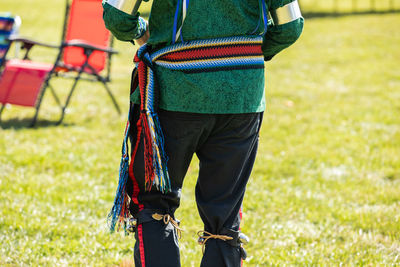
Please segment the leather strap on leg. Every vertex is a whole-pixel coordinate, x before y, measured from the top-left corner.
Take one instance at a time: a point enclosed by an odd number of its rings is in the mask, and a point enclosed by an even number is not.
[[[163,220],[164,224],[167,225],[170,223],[171,223],[173,227],[174,227],[177,232],[178,237],[181,238],[181,232],[183,231],[179,226],[179,221],[177,220],[175,221],[172,216],[168,215],[170,214],[165,214],[163,215],[158,213],[154,213],[153,215],[152,213],[152,218],[159,221]]]
[[[159,221],[163,221],[165,225],[171,224],[175,229],[179,238],[181,238],[181,232],[184,230],[179,227],[180,222],[172,216],[169,214],[163,214],[163,212],[159,210],[147,209],[143,209],[142,211],[138,212],[134,218],[130,218],[129,223],[128,230],[131,232],[135,232],[137,226],[141,224],[149,222],[154,220]]]
[[[198,243],[203,246],[202,247],[202,251],[204,255],[206,241],[207,242],[210,239],[218,239],[224,241],[230,245],[234,247],[239,247],[240,251],[241,257],[244,261],[247,257],[247,254],[245,250],[242,245],[248,243],[249,240],[248,237],[239,231],[235,231],[230,229],[224,228],[219,232],[221,233],[217,234],[212,234],[204,230],[198,231],[197,235],[199,236]]]
[[[197,235],[199,236],[198,242],[201,246],[202,244],[202,251],[204,255],[206,241],[207,242],[210,239],[218,239],[224,241],[234,240],[233,239],[233,237],[228,236],[224,235],[212,234],[204,230],[200,230],[202,231],[198,231]]]

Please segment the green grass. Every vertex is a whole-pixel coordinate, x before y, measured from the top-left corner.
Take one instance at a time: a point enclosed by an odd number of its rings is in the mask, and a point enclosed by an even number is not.
[[[400,266],[400,75],[399,68],[400,14],[387,14],[307,20],[303,37],[293,47],[283,52],[266,65],[268,107],[264,118],[258,157],[249,185],[244,204],[243,231],[252,239],[247,248],[249,258],[244,266]],[[0,132],[0,266],[113,266],[132,257],[134,237],[107,233],[106,216],[111,207],[117,183],[117,173],[125,116],[118,116],[104,90],[98,85],[82,82],[78,88],[64,124],[55,127],[45,121],[56,118],[57,112],[50,95],[46,96],[38,128],[25,128],[27,117],[33,114],[33,109],[9,106],[3,115],[4,127]],[[2,0],[2,8],[19,14],[23,19],[22,34],[55,43],[59,41],[64,1]],[[194,204],[194,190],[198,161],[194,159],[184,184],[182,206],[176,213],[185,231],[181,240],[182,266],[199,266],[202,248],[196,244],[196,232],[203,228]],[[116,42],[116,48],[121,52],[113,59],[112,88],[122,106],[126,111],[132,58],[134,51],[132,45]],[[51,61],[54,54],[38,48],[32,56],[40,60]],[[67,88],[62,81],[57,84],[60,91]]]
[[[303,11],[308,12],[326,13],[335,12],[366,12],[373,11],[384,12],[389,11],[400,10],[400,0],[326,0],[322,1],[318,0],[299,0]]]

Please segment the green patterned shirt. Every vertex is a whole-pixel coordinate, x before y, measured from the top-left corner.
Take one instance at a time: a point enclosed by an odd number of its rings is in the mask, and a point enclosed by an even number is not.
[[[160,93],[160,102],[159,107],[166,110],[188,112],[221,114],[262,112],[265,108],[265,99],[264,94],[265,76],[264,69],[255,69],[220,71],[188,74],[183,72],[170,70],[157,66],[156,71]],[[259,0],[191,0],[187,10],[187,15],[182,28],[182,36],[184,41],[222,37],[239,36],[249,36],[253,34],[259,34],[263,31]],[[153,0],[149,21],[150,36],[148,43],[154,51],[171,44],[177,0]],[[269,60],[276,54],[289,46],[297,40],[303,28],[303,18],[278,26],[269,25],[267,33],[264,38],[263,49],[265,60]],[[269,10],[278,8],[292,1],[290,0],[266,0],[266,5]],[[138,89],[131,98],[134,102],[139,103]],[[182,18],[182,12],[180,11],[178,21],[178,29]],[[259,24],[261,26],[253,33]]]

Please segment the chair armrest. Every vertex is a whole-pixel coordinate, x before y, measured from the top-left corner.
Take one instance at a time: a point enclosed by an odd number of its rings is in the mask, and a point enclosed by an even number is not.
[[[63,42],[62,46],[65,47],[73,46],[74,47],[79,47],[90,50],[95,50],[105,52],[111,54],[117,54],[118,52],[110,47],[96,46],[89,43],[85,41],[77,39],[76,39],[65,42]]]
[[[29,49],[35,45],[37,45],[50,48],[60,48],[60,46],[54,45],[36,41],[35,40],[20,36],[14,35],[12,35],[7,38],[7,39],[12,42],[19,42],[23,43],[23,47]]]
[[[28,38],[17,35],[12,35],[7,38],[10,42],[20,42],[22,43],[22,47],[21,48],[26,50],[25,54],[23,58],[25,60],[31,59],[29,57],[30,50],[31,52],[32,47],[36,45],[49,48],[53,48],[60,49],[60,46],[54,45],[36,41]]]

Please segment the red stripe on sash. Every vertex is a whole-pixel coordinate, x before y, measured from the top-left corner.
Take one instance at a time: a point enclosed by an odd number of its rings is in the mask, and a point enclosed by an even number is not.
[[[140,267],[145,267],[145,256],[144,251],[143,234],[143,227],[141,223],[138,227],[138,232],[139,246],[140,256],[141,264],[142,266]],[[142,208],[143,210],[143,207]]]
[[[202,48],[198,49],[194,48],[183,51],[173,52],[161,57],[157,59],[159,60],[183,61],[187,61],[200,58],[218,58],[231,56],[238,55],[248,56],[255,55],[262,55],[261,45],[249,45],[245,46],[221,47]]]
[[[133,174],[133,170],[132,168],[133,164],[133,160],[132,160],[130,168],[129,167],[130,176],[133,182],[133,189],[132,200],[135,204],[139,206],[139,211],[142,211],[144,208],[143,204],[138,203],[138,195],[140,191],[139,185],[138,184]],[[139,251],[140,255],[141,267],[145,267],[145,254],[144,250],[143,233],[143,227],[141,223],[137,228],[138,232]],[[137,147],[136,146],[135,153],[137,149]]]

